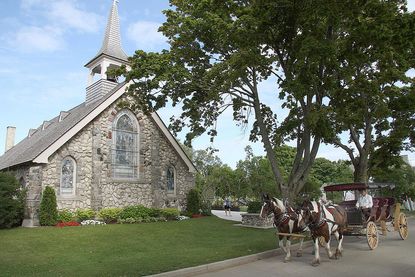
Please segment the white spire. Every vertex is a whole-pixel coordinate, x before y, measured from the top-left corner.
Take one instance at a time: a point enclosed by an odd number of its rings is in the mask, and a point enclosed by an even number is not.
[[[103,54],[122,60],[127,61],[128,57],[122,48],[121,43],[120,27],[117,2],[118,4],[119,0],[113,0],[112,7],[108,19],[104,39],[101,48],[97,54],[88,64]]]

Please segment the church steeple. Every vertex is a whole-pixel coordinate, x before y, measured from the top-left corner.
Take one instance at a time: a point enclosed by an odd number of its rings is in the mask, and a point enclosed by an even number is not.
[[[97,100],[107,93],[117,85],[117,80],[112,76],[108,76],[106,72],[109,69],[118,67],[122,65],[128,65],[128,57],[122,48],[121,43],[120,27],[117,3],[118,3],[118,0],[114,0],[108,18],[104,39],[101,47],[96,56],[85,65],[89,70],[89,75],[86,96],[86,103],[88,104]],[[94,81],[95,74],[99,75],[98,79]]]

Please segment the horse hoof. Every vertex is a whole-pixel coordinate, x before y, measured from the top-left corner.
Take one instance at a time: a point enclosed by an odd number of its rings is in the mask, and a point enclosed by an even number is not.
[[[298,257],[302,257],[302,252],[297,252],[296,256]]]
[[[320,261],[319,260],[315,260],[310,264],[315,267],[319,265],[320,265]]]
[[[337,260],[338,258],[336,254],[331,256],[330,255],[329,259]]]

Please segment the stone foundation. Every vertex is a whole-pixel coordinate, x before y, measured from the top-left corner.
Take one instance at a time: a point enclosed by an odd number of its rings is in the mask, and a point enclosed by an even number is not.
[[[260,217],[259,214],[249,213],[245,214],[241,214],[242,218],[242,225],[245,226],[255,227],[268,228],[272,228],[273,226],[274,219],[273,216],[265,218],[265,219]]]

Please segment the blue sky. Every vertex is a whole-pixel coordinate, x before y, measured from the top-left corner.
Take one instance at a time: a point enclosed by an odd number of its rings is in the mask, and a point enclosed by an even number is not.
[[[17,126],[16,143],[25,137],[29,129],[38,127],[45,120],[53,118],[61,111],[67,110],[85,101],[85,91],[87,76],[87,69],[83,67],[100,49],[112,0],[0,0],[0,63],[0,154],[4,151],[6,126]],[[136,49],[155,51],[168,47],[163,36],[156,31],[165,18],[161,11],[169,7],[167,0],[142,1],[132,0],[120,0],[118,4],[123,48],[127,54],[132,55]],[[253,144],[248,141],[249,132],[236,126],[232,121],[232,115],[229,110],[218,123],[219,134],[212,146],[208,136],[204,136],[194,141],[194,147],[199,150],[211,146],[219,149],[218,155],[222,161],[234,167],[237,161],[245,157],[244,149],[249,143],[257,155],[263,155],[262,145],[259,143]],[[343,150],[323,145],[320,149],[319,156],[333,160],[348,159]],[[275,98],[275,87],[272,80],[261,85],[264,101]],[[167,124],[171,115],[178,113],[177,109],[167,108],[159,112]],[[410,10],[415,10],[415,0],[408,1]],[[415,155],[410,153],[410,159],[415,162]]]

